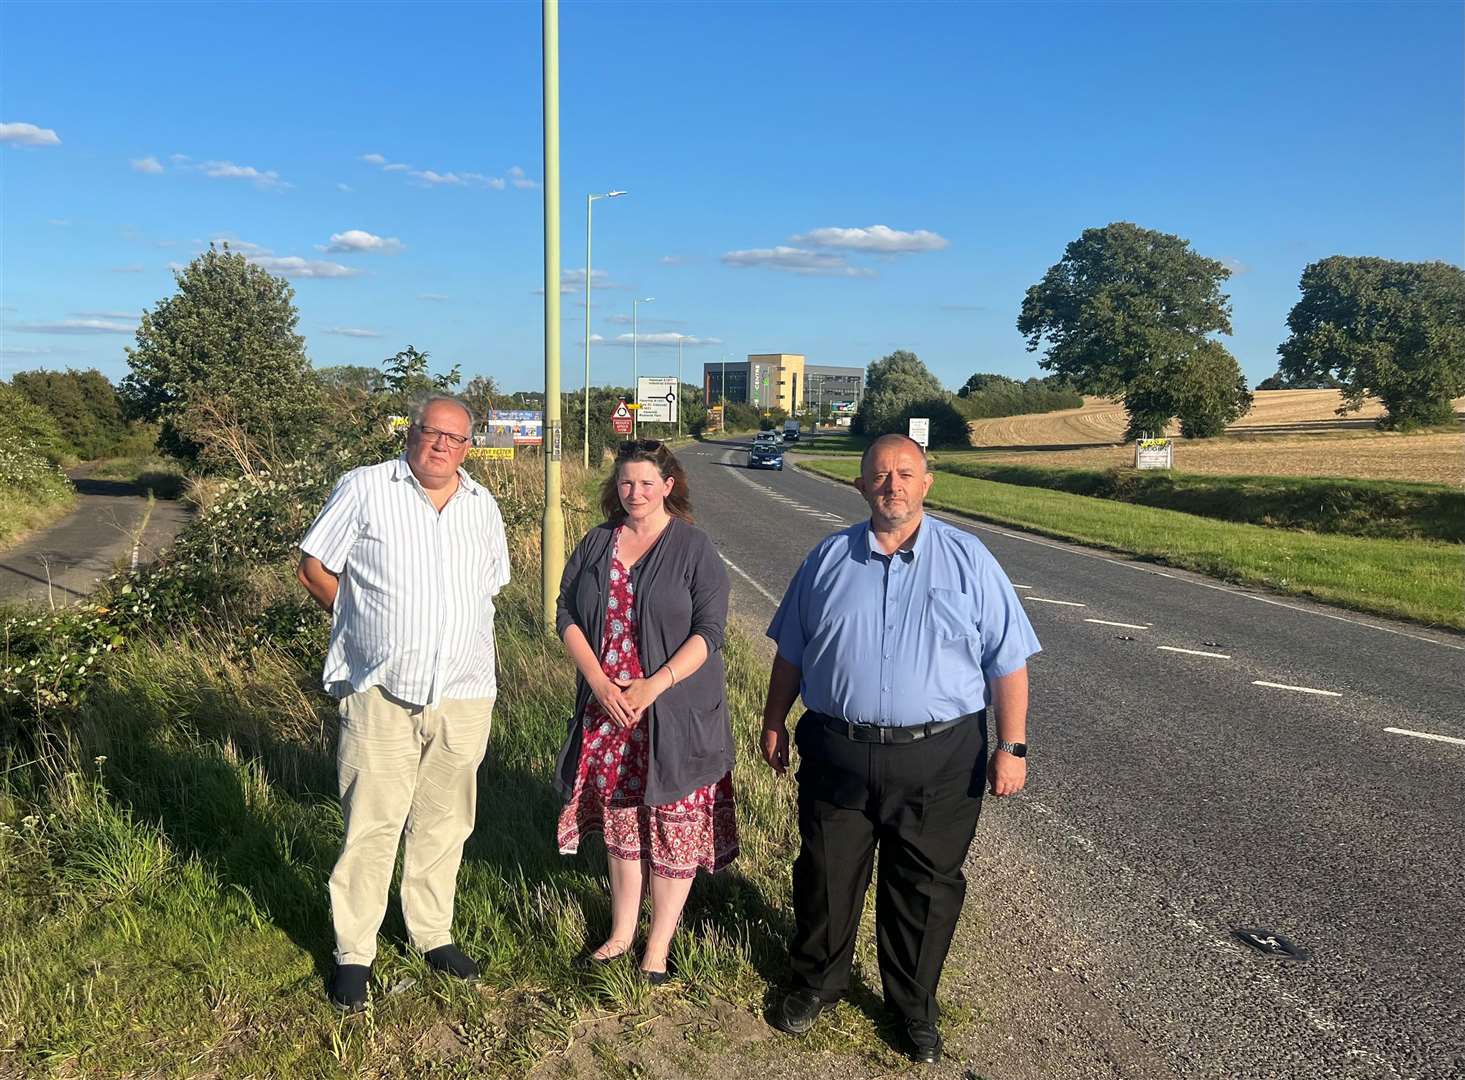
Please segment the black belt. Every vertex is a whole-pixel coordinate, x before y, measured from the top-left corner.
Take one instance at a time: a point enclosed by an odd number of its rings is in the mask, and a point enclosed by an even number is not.
[[[915,742],[949,729],[968,720],[979,718],[984,715],[984,710],[953,719],[910,726],[888,726],[854,723],[835,717],[810,711],[809,715],[828,729],[844,736],[852,741],[885,744],[902,744]]]

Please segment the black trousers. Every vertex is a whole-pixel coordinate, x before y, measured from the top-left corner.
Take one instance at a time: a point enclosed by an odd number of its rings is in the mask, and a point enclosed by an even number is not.
[[[880,854],[875,920],[879,965],[886,1006],[902,1017],[937,1022],[936,987],[967,891],[962,867],[976,829],[985,783],[987,747],[986,712],[919,742],[894,745],[857,742],[825,727],[814,714],[805,713],[793,736],[800,753],[797,808],[802,847],[793,868],[793,900],[796,922],[789,955],[796,987],[814,991],[827,1002],[848,992],[856,936],[877,848]]]

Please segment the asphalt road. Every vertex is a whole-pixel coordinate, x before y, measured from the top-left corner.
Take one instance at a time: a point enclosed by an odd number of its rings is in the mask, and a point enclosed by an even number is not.
[[[1006,974],[948,970],[944,993],[965,987],[980,995],[987,1024],[967,1041],[968,1066],[983,1076],[1377,1077],[1458,1080],[1465,1075],[1465,638],[1245,589],[979,523],[959,521],[986,544],[1021,591],[1044,650],[1032,663],[1029,788],[1016,800],[989,803],[968,870],[967,963]],[[735,613],[761,632],[801,558],[823,535],[867,516],[858,493],[788,467],[783,473],[746,470],[746,455],[731,442],[693,445],[679,454],[688,470],[697,517],[732,568]],[[1237,942],[1234,930],[1260,927],[1284,936],[1311,954],[1305,963],[1271,959]]]
[[[130,483],[89,479],[83,470],[71,474],[78,494],[74,510],[50,528],[0,554],[0,600],[63,605],[87,595],[100,579],[136,560],[147,563],[170,542],[189,517],[185,506],[173,500],[154,500],[150,510],[145,491]]]

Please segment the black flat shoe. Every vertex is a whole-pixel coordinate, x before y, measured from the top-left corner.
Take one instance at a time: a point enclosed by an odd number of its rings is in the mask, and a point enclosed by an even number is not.
[[[912,1061],[924,1064],[935,1064],[941,1060],[943,1041],[939,1031],[935,1024],[922,1020],[907,1020],[905,1026],[905,1051]]]
[[[659,971],[654,971],[642,968],[638,968],[641,979],[649,985],[654,987],[664,985],[669,981],[670,977],[669,971],[665,970]]]
[[[785,995],[771,1014],[770,1021],[776,1028],[790,1034],[801,1035],[809,1031],[827,1004],[812,990],[801,989],[791,991]]]
[[[333,974],[329,991],[329,999],[332,1005],[340,1011],[352,1013],[364,1011],[368,1000],[368,988],[371,969],[369,965],[338,965]]]
[[[588,971],[621,959],[630,951],[630,945],[620,951],[609,956],[597,956],[598,949],[586,948],[572,960],[572,965],[576,970]]]
[[[428,951],[424,955],[425,960],[432,969],[466,981],[471,981],[479,977],[479,966],[452,943]]]

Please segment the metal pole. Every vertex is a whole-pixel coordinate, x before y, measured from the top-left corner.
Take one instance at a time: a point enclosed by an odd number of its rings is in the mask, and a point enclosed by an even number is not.
[[[631,390],[633,403],[639,404],[639,372],[638,349],[639,342],[638,321],[638,299],[633,299],[633,382]],[[632,439],[637,438],[637,425],[639,409],[634,407],[631,411],[633,423],[632,430]]]
[[[684,335],[678,334],[678,361],[676,394],[677,398],[677,434],[679,437],[682,433],[681,407],[682,403],[682,351]]]
[[[564,521],[561,488],[560,271],[558,0],[542,0],[544,181],[545,413],[543,454],[545,465],[545,501],[541,540],[543,629],[550,634],[555,626],[555,603],[564,566]]]
[[[586,208],[585,313],[585,342],[584,347],[585,357],[584,390],[583,466],[588,469],[590,465],[589,445],[590,441],[590,410],[589,393],[590,385],[591,269],[592,208],[595,195],[587,195]]]

